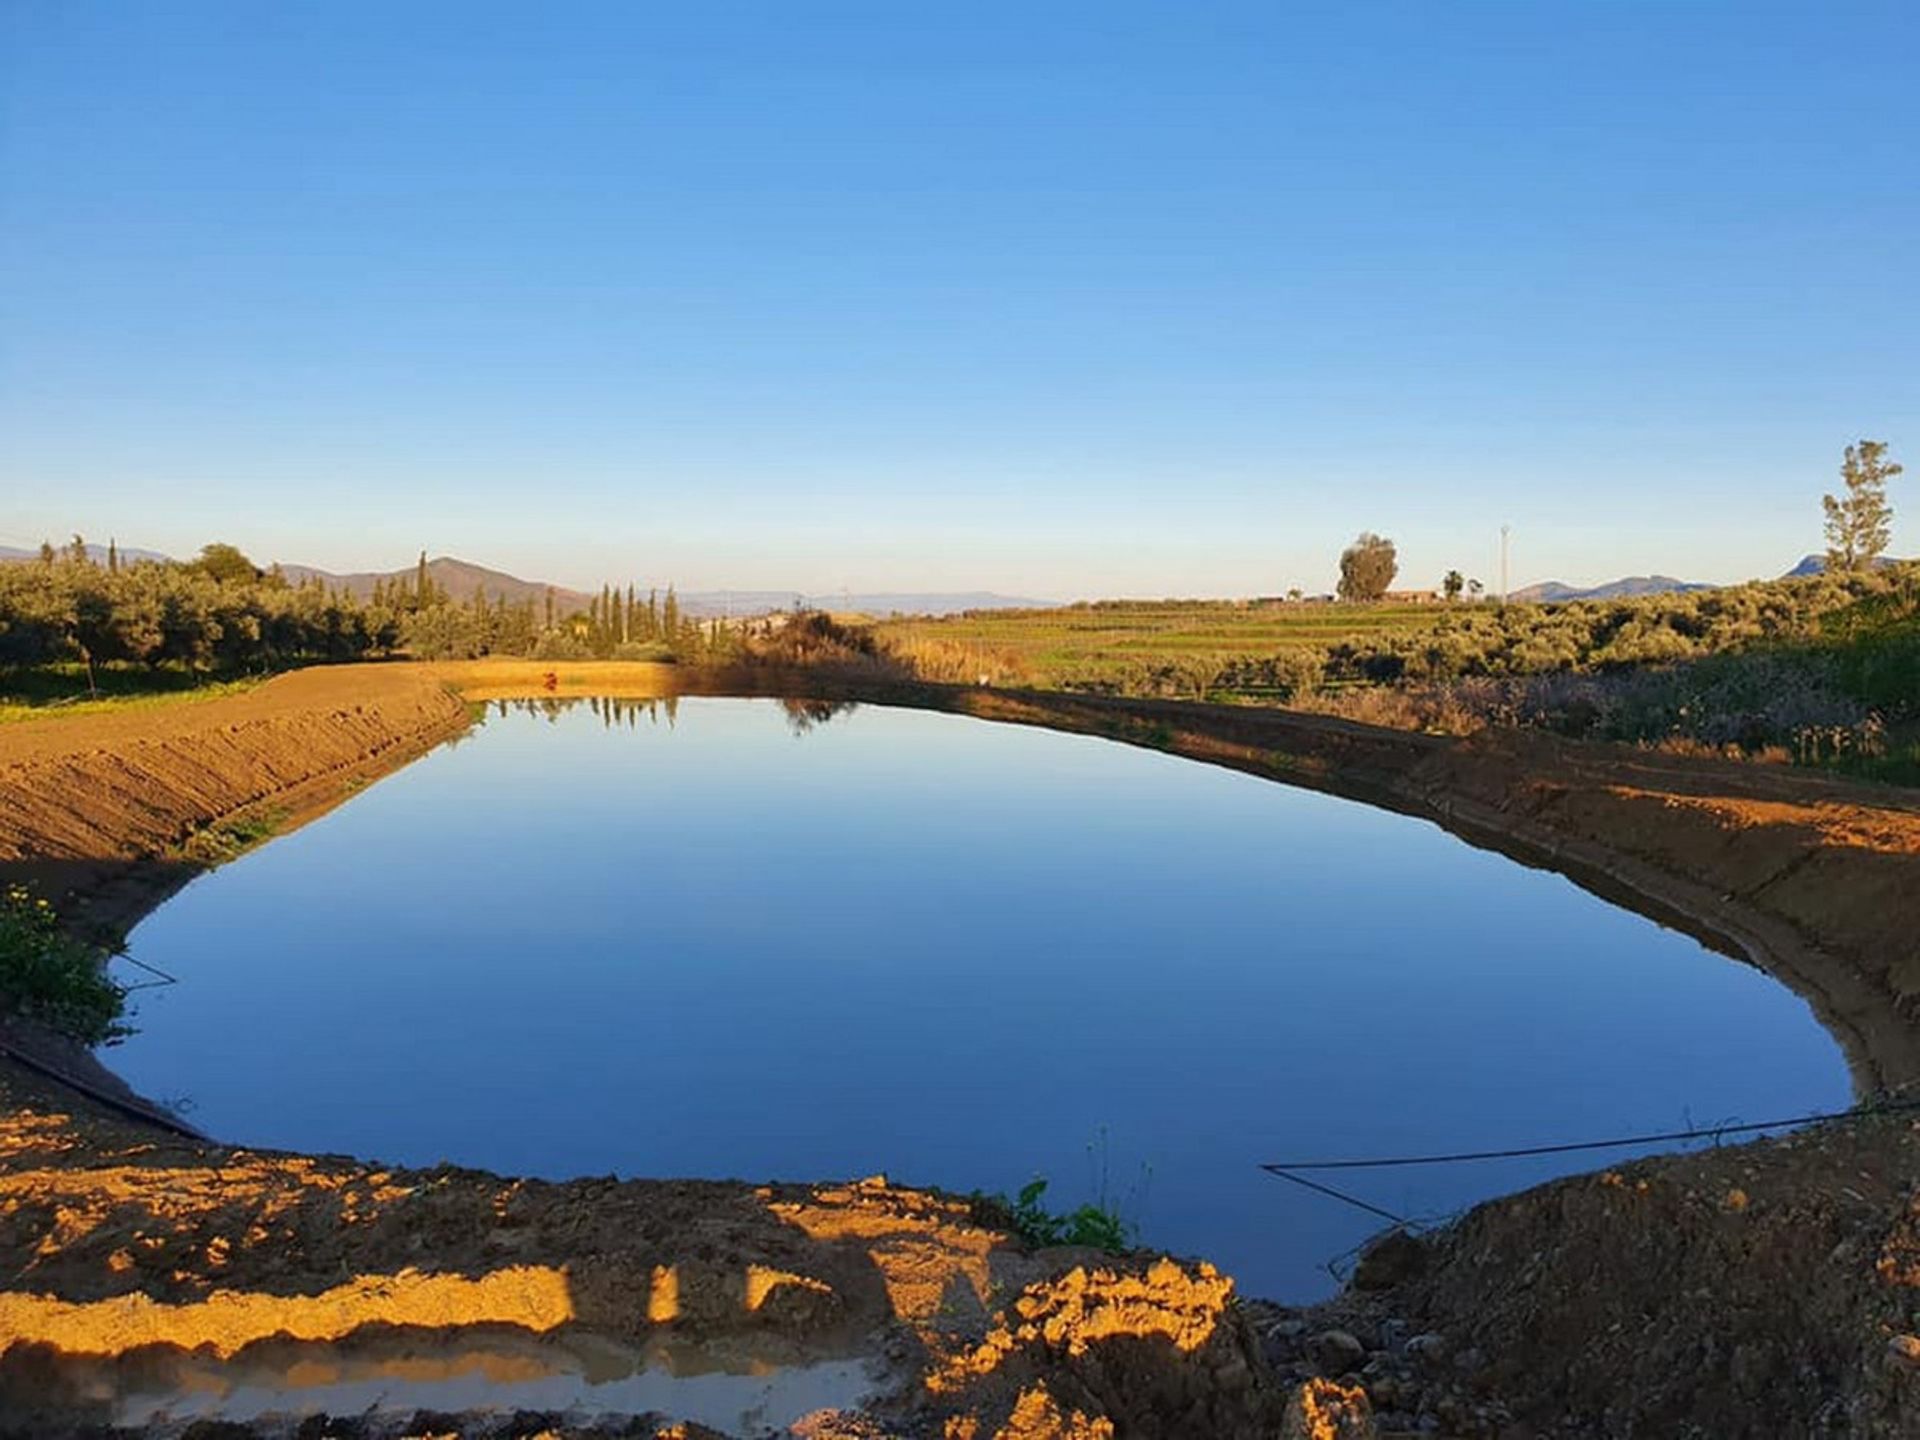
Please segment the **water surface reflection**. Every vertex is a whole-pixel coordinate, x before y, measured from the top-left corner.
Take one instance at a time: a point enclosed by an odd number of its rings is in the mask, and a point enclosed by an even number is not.
[[[1254,1291],[1302,1298],[1330,1287],[1321,1266],[1376,1223],[1260,1174],[1256,1162],[1302,1152],[1366,1154],[1483,1148],[1833,1108],[1849,1099],[1843,1058],[1801,1001],[1760,974],[1583,892],[1400,816],[1101,740],[870,705],[854,711],[705,698],[505,703],[469,742],[433,754],[313,825],[195,883],[137,929],[133,953],[183,978],[143,999],[140,1034],[109,1057],[146,1094],[192,1096],[196,1124],[236,1142],[562,1177],[590,1173],[801,1179],[874,1174],[955,1189],[1009,1190],[1044,1172],[1061,1206],[1107,1195],[1155,1246],[1217,1258]],[[1575,1157],[1372,1177],[1354,1186],[1386,1209],[1431,1216],[1592,1161]]]

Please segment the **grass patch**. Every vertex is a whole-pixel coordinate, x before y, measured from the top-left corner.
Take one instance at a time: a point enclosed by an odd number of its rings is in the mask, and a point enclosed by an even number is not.
[[[996,682],[1068,688],[1122,682],[1135,670],[1193,659],[1219,660],[1268,655],[1292,648],[1369,640],[1386,635],[1423,633],[1468,610],[1467,606],[1314,605],[1175,601],[1167,602],[1115,602],[1042,610],[973,612],[953,617],[881,621],[874,629],[886,646],[914,658],[943,651],[954,653],[953,672],[927,678],[971,681],[975,673],[995,673]]]
[[[211,866],[228,863],[279,833],[291,813],[284,807],[268,807],[245,812],[194,832],[182,846],[182,853],[189,858]]]
[[[101,667],[96,674],[97,696],[90,693],[83,667],[62,665],[12,673],[0,682],[0,724],[52,717],[69,717],[162,706],[241,693],[263,682],[265,675],[215,680],[197,672],[174,668],[155,670],[148,667]]]
[[[1885,753],[1873,756],[1843,756],[1827,762],[1827,768],[1850,777],[1880,783],[1907,786],[1920,785],[1920,738],[1912,733],[1913,727],[1908,727],[1907,733],[1889,743]]]
[[[0,1013],[29,1019],[90,1045],[110,1044],[133,1032],[123,1021],[127,991],[106,974],[106,952],[64,933],[50,904],[21,886],[13,886],[0,893]]]

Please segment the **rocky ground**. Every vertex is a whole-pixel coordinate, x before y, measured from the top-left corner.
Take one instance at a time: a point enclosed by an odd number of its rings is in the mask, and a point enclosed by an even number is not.
[[[1282,1379],[1329,1374],[1366,1389],[1384,1433],[1522,1437],[1706,1436],[1710,1437],[1905,1436],[1920,1431],[1920,1108],[1902,1108],[1757,1143],[1653,1159],[1560,1181],[1482,1206],[1449,1229],[1420,1241],[1402,1238],[1376,1249],[1340,1300],[1307,1312],[1250,1306],[1266,1355]]]

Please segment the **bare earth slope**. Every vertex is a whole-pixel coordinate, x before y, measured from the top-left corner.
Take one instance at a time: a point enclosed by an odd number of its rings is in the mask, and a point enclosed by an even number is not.
[[[185,850],[195,835],[256,808],[273,809],[280,824],[296,822],[341,800],[363,783],[465,729],[469,717],[461,700],[421,668],[402,665],[361,665],[293,671],[246,693],[158,708],[21,722],[0,730],[0,877],[33,881],[47,894],[81,896],[91,921],[105,928],[125,927],[199,868]]]

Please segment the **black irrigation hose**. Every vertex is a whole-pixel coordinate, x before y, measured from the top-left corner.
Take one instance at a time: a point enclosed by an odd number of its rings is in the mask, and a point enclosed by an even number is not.
[[[1266,1170],[1280,1178],[1385,1219],[1402,1228],[1414,1228],[1415,1222],[1347,1193],[1276,1167],[1262,1166]]]
[[[1409,1231],[1425,1228],[1422,1223],[1403,1217],[1370,1202],[1293,1172],[1301,1170],[1349,1170],[1390,1168],[1556,1155],[1711,1137],[1717,1141],[1723,1136],[1920,1109],[1920,1098],[1880,1101],[1851,1109],[1768,1121],[1721,1125],[1614,1139],[1432,1155],[1261,1164],[1258,1168],[1274,1176],[1391,1222],[1397,1228]]]
[[[58,1066],[38,1059],[4,1042],[0,1042],[0,1057],[18,1064],[128,1118],[164,1129],[193,1140],[206,1142],[210,1139],[205,1133],[155,1107],[128,1101],[77,1077]]]
[[[1920,1109],[1920,1098],[1869,1104],[1852,1109],[1757,1122],[1729,1124],[1621,1138],[1471,1152],[1419,1156],[1263,1163],[1258,1168],[1290,1179],[1286,1172],[1305,1170],[1346,1170],[1403,1167],[1552,1155],[1739,1134],[1895,1112]]]

